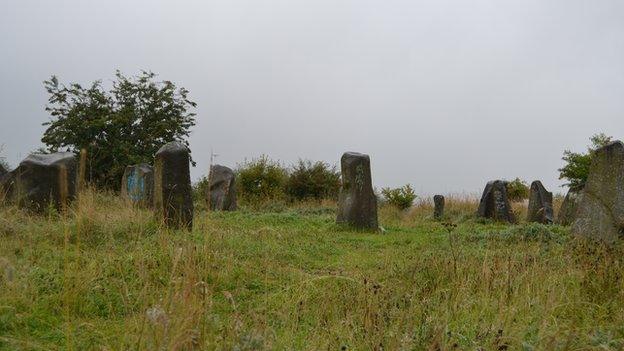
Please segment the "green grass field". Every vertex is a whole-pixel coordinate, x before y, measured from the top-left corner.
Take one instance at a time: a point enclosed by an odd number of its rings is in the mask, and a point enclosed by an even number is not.
[[[136,209],[109,195],[86,193],[67,215],[31,216],[12,207],[0,207],[0,350],[464,350],[615,350],[624,348],[623,249],[598,247],[570,238],[567,228],[532,224],[506,225],[479,221],[471,215],[477,204],[450,200],[448,214],[457,227],[448,229],[429,218],[431,207],[423,203],[407,214],[383,207],[379,215],[386,234],[354,232],[335,224],[332,205],[298,206],[267,212],[244,210],[232,213],[211,213],[198,209],[193,233],[163,230],[148,211]]]

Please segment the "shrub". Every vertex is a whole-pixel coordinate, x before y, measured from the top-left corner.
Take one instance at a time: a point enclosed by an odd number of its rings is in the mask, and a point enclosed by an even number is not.
[[[299,160],[298,164],[294,165],[286,183],[286,193],[292,198],[297,200],[312,199],[318,200],[325,199],[336,198],[340,187],[340,174],[335,168],[321,161],[313,163],[310,161]]]
[[[5,157],[1,156],[0,157],[0,176],[5,173],[10,171],[11,169],[9,163],[7,162]],[[3,148],[4,147],[0,146],[0,154],[2,154]]]
[[[520,201],[528,198],[529,194],[529,187],[527,183],[519,178],[517,178],[512,181],[506,183],[506,188],[508,197],[510,201]]]
[[[206,196],[208,192],[209,184],[209,176],[202,176],[199,180],[192,185],[192,193],[193,199],[195,203],[202,203],[207,201]]]
[[[385,199],[389,204],[397,207],[402,210],[409,208],[417,197],[409,184],[402,187],[391,189],[393,188],[383,188],[381,192]]]
[[[565,166],[559,169],[560,174],[559,179],[564,179],[568,181],[568,183],[564,184],[574,189],[582,189],[584,186],[588,176],[594,152],[598,149],[608,144],[613,138],[602,133],[595,135],[590,138],[591,144],[587,149],[587,153],[575,153],[565,149],[563,158],[561,159],[566,163]]]
[[[284,196],[284,186],[287,180],[287,172],[278,162],[270,160],[265,154],[259,158],[251,160],[239,165],[237,169],[237,186],[242,198],[247,200],[254,201],[278,198]]]

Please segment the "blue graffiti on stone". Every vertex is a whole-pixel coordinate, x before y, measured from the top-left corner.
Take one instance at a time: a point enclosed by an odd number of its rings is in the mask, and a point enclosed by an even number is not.
[[[138,202],[144,199],[145,195],[145,183],[144,178],[140,176],[136,170],[132,170],[130,174],[128,175],[127,180],[127,189],[128,195],[133,202]]]

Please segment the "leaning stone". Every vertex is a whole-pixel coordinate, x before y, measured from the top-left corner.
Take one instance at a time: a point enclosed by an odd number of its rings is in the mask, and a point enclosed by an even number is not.
[[[179,142],[170,142],[161,147],[155,155],[154,174],[154,206],[159,216],[168,227],[177,228],[191,229],[193,222],[193,204],[192,200],[189,164],[190,159],[188,148],[183,144]]]
[[[558,214],[557,218],[556,223],[560,225],[571,225],[574,221],[578,205],[581,201],[583,194],[582,189],[570,189],[564,199]]]
[[[338,204],[337,223],[346,224],[359,229],[378,230],[377,205],[377,200],[373,191],[370,164],[370,159],[368,155],[352,152],[347,152],[342,155],[341,162],[341,174],[342,180]]]
[[[234,211],[237,207],[235,176],[234,172],[230,168],[220,165],[212,165],[209,176],[209,185],[207,197],[211,211]]]
[[[534,181],[531,185],[530,189],[527,216],[527,222],[535,222],[545,224],[553,224],[553,207],[552,202],[553,196],[551,192],[548,192],[540,181]]]
[[[572,234],[609,243],[613,243],[624,235],[624,144],[619,141],[615,141],[595,151],[587,180],[583,191],[583,195],[578,207],[572,229]]]
[[[495,180],[487,183],[480,201],[477,215],[480,217],[492,219],[496,221],[504,221],[512,223],[515,223],[515,218],[507,195],[506,182],[499,180]]]
[[[152,166],[144,163],[141,164],[126,166],[122,179],[121,188],[121,197],[140,206],[147,207],[152,205],[153,201],[154,171]]]
[[[13,183],[11,193],[17,202],[18,206],[37,212],[42,212],[51,206],[57,209],[63,209],[76,197],[76,172],[77,164],[75,154],[70,152],[59,152],[48,154],[32,154],[22,161],[12,173],[12,178],[8,181]]]
[[[440,195],[436,195],[433,197],[434,203],[434,218],[436,219],[440,219],[442,218],[444,214],[445,200],[444,196]]]

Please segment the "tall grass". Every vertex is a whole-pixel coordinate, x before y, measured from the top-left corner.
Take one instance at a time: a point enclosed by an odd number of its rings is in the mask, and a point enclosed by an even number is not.
[[[507,225],[474,219],[476,204],[473,197],[447,196],[447,216],[458,225],[445,227],[431,219],[432,205],[424,201],[404,213],[383,206],[379,219],[387,229],[386,235],[352,232],[335,225],[332,202],[304,204],[277,212],[253,212],[245,209],[232,213],[197,213],[193,232],[167,230],[150,213],[108,194],[85,190],[65,215],[34,216],[10,206],[0,208],[0,349],[48,350],[52,349],[223,350],[323,349],[334,350],[560,349],[621,349],[624,345],[624,299],[622,247],[600,247],[570,238],[566,228],[533,224]]]

